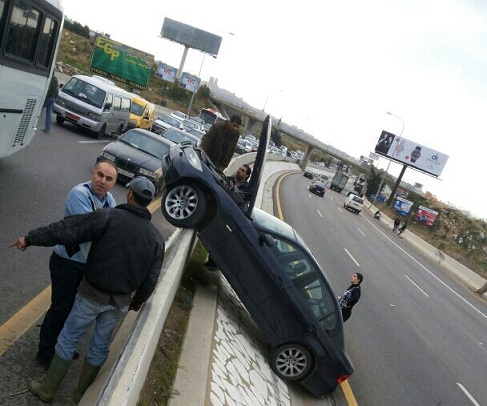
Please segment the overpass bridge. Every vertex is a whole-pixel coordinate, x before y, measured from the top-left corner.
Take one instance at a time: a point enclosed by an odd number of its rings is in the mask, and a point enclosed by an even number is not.
[[[247,103],[230,92],[220,88],[216,85],[211,83],[206,83],[210,89],[210,100],[214,105],[224,116],[229,117],[237,113],[242,117],[242,124],[244,133],[254,133],[255,126],[260,126],[264,121],[267,115],[265,111],[257,109]],[[361,172],[369,173],[368,167],[362,166],[360,161],[335,148],[320,141],[311,135],[293,125],[288,124],[279,119],[272,117],[272,129],[280,131],[284,135],[295,139],[306,145],[303,157],[299,162],[301,169],[305,170],[307,164],[313,149],[319,150],[345,163],[350,167],[359,167]]]

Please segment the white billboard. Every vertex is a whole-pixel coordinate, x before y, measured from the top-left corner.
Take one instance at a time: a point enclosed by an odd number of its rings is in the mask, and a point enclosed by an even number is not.
[[[177,72],[177,68],[175,68],[163,63],[159,63],[156,73],[156,77],[172,83],[173,82],[175,81]]]
[[[185,72],[184,72],[181,77],[180,81],[179,86],[194,93],[198,90],[201,81],[198,77]]]
[[[448,159],[448,155],[442,153],[402,137],[400,137],[383,130],[375,147],[375,153],[382,155],[435,176],[440,176],[443,169]]]

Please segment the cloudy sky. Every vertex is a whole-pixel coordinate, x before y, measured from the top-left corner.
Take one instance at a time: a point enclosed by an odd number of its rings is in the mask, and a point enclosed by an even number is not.
[[[189,50],[184,70],[208,80],[210,76],[218,78],[218,84],[257,108],[266,107],[266,111],[288,123],[304,130],[324,142],[357,158],[372,151],[382,130],[399,134],[404,125],[403,136],[408,139],[450,156],[439,180],[408,168],[403,179],[411,183],[417,182],[440,199],[483,219],[487,219],[487,205],[474,197],[480,192],[484,174],[483,155],[487,150],[485,111],[487,96],[487,3],[483,0],[380,0],[336,2],[303,0],[297,3],[283,3],[249,0],[245,2],[225,1],[202,2],[193,0],[166,2],[151,0],[136,3],[135,9],[115,0],[94,1],[62,0],[65,12],[69,18],[98,31],[109,33],[112,39],[154,55],[155,59],[179,68],[184,47],[159,36],[165,17],[208,31],[223,38],[218,58],[214,59],[195,50]],[[392,162],[388,171],[398,177],[402,166]],[[380,158],[378,166],[384,169],[389,161]]]

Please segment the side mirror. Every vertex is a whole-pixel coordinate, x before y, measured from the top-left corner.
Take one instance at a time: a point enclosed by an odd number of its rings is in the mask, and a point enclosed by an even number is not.
[[[274,246],[276,242],[273,237],[268,234],[261,234],[259,237],[259,242],[261,246],[264,245],[270,247]]]

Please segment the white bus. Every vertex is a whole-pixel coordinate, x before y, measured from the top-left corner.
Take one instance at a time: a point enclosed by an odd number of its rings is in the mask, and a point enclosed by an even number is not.
[[[54,68],[64,19],[63,9],[59,0],[0,0],[0,158],[8,156],[27,146],[32,140],[43,105],[44,100]]]
[[[219,121],[226,121],[225,117],[216,110],[209,108],[202,108],[199,114],[199,117],[204,120],[205,124],[204,126],[205,126],[206,131],[208,131],[210,127],[214,124]]]

